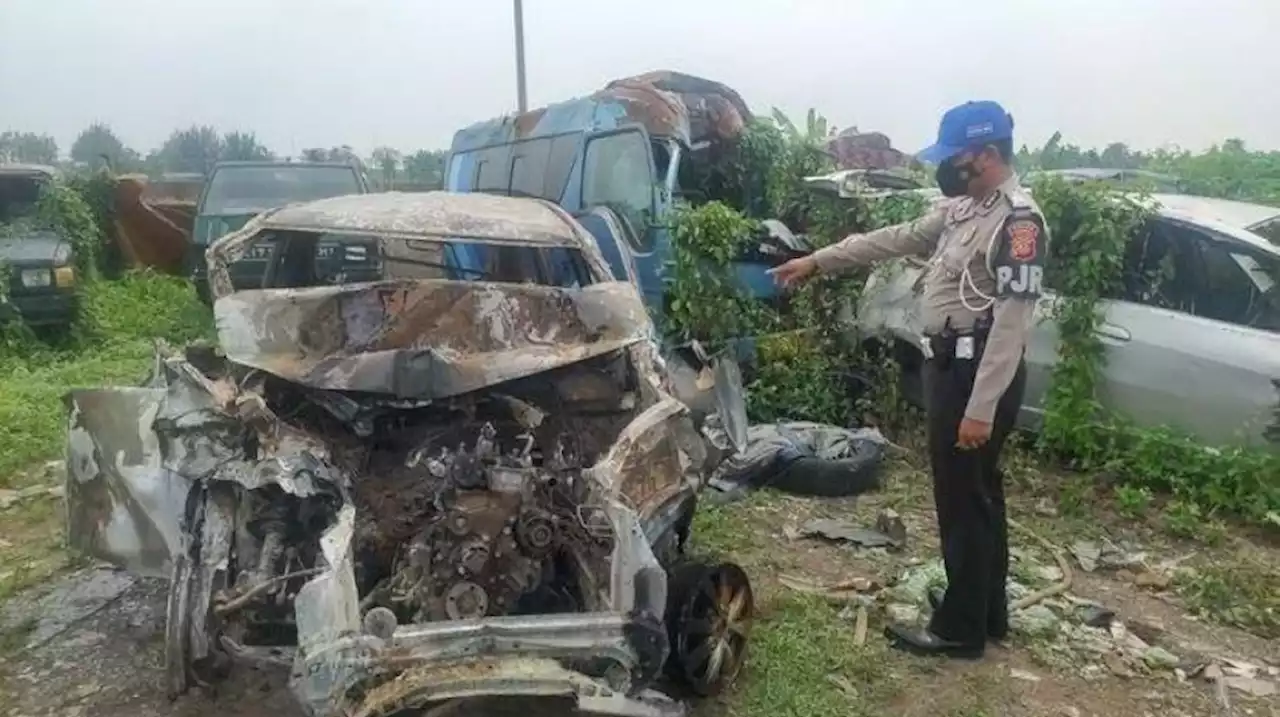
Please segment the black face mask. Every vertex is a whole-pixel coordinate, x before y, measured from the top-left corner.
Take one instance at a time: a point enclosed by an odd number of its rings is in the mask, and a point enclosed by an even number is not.
[[[957,197],[967,194],[969,182],[976,176],[971,163],[959,165],[950,159],[938,165],[935,177],[940,190],[945,197]]]

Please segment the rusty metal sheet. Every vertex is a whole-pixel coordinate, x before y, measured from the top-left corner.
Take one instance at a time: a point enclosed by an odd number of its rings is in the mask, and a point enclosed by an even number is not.
[[[597,356],[646,340],[652,330],[640,296],[632,285],[613,282],[569,290],[529,284],[503,284],[434,280],[393,280],[344,286],[246,291],[219,298],[214,306],[221,346],[229,360],[314,388],[374,392],[414,398],[441,398],[461,394]]]
[[[839,169],[890,169],[909,166],[913,161],[911,157],[892,147],[888,136],[878,132],[859,132],[855,127],[844,131],[827,141],[826,151],[834,157]]]
[[[115,209],[114,218],[117,242],[123,255],[131,267],[146,267],[172,274],[181,274],[190,244],[195,217],[195,201],[181,202],[147,197],[149,186],[145,177],[128,175],[117,179],[114,193]]]
[[[687,142],[695,144],[702,141],[722,142],[731,140],[740,134],[752,117],[749,107],[737,92],[723,84],[684,73],[662,70],[610,82],[597,97],[613,96],[626,102],[629,117],[643,123],[651,134],[684,135]]]
[[[284,207],[263,217],[262,228],[338,233],[393,236],[429,236],[466,238],[490,241],[516,242],[544,246],[581,246],[582,240],[575,228],[553,205],[541,201],[476,193],[425,192],[421,193],[384,192],[336,197]]]
[[[738,93],[725,85],[696,76],[664,70],[616,80],[590,95],[571,99],[516,115],[508,115],[474,124],[459,131],[454,137],[452,151],[456,154],[537,137],[551,137],[568,133],[606,131],[630,125],[642,125],[651,135],[671,137],[687,145],[705,142],[725,142],[737,137],[752,118],[749,108]]]

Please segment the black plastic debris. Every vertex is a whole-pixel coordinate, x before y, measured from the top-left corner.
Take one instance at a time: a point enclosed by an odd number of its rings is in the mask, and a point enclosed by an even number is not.
[[[858,495],[880,488],[879,469],[883,460],[887,442],[877,430],[868,428],[850,429],[810,422],[785,422],[749,426],[745,450],[725,461],[715,473],[708,484],[721,494],[710,493],[707,497],[713,501],[726,502],[741,496],[748,489],[768,487],[800,495],[829,497]]]

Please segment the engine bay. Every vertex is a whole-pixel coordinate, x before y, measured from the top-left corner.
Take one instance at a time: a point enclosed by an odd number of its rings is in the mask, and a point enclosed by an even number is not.
[[[621,353],[442,402],[410,401],[311,390],[262,374],[237,380],[242,386],[259,378],[266,408],[290,428],[323,445],[331,465],[319,471],[345,476],[341,485],[326,485],[314,496],[302,498],[270,485],[250,491],[237,485],[235,528],[224,587],[211,599],[225,634],[242,646],[289,645],[296,641],[292,597],[321,568],[319,539],[346,499],[356,508],[352,548],[360,611],[371,628],[498,616],[584,612],[606,603],[615,532],[584,470],[597,462],[636,413],[638,385]],[[251,431],[244,442],[248,460],[271,460]]]

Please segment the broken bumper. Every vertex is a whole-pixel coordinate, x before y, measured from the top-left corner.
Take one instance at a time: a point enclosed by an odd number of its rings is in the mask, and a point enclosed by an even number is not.
[[[685,706],[655,692],[637,692],[632,687],[650,684],[661,669],[668,647],[663,623],[654,618],[623,616],[607,613],[521,617],[505,617],[401,627],[387,640],[365,634],[348,636],[296,657],[291,683],[296,696],[312,715],[380,715],[455,699],[470,699],[494,696],[566,699],[583,713],[651,717],[674,717],[685,714]]]

